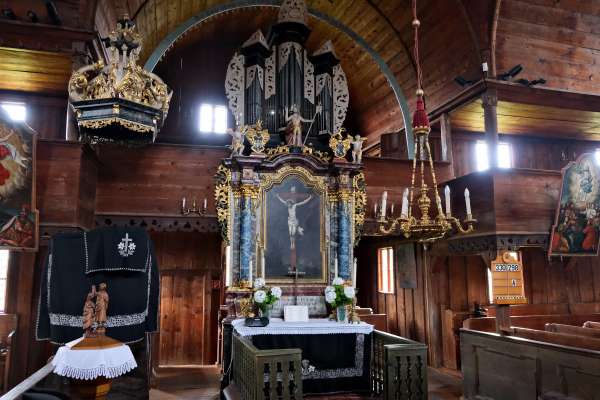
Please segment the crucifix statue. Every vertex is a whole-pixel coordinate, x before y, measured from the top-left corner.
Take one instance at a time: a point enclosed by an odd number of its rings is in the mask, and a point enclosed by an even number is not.
[[[287,208],[288,214],[288,230],[290,242],[290,272],[296,274],[296,241],[297,235],[303,235],[304,229],[300,224],[297,215],[297,208],[307,204],[312,199],[312,195],[303,193],[296,193],[296,186],[292,186],[289,193],[283,193],[282,195],[276,194],[277,199]]]

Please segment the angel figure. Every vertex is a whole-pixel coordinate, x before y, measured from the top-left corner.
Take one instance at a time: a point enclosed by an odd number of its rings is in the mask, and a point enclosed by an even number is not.
[[[97,326],[97,332],[102,335],[106,332],[107,313],[109,300],[109,296],[106,290],[107,288],[106,283],[101,283],[97,292],[96,295],[95,313]]]
[[[354,139],[351,143],[352,147],[352,162],[355,164],[359,164],[362,162],[363,144],[367,139],[363,138],[359,135],[355,135]]]
[[[292,105],[291,112],[290,115],[287,106],[285,109],[285,120],[287,124],[286,135],[286,144],[299,147],[303,146],[302,131],[302,122],[308,122],[312,123],[314,120],[314,118],[309,120],[303,118],[300,113],[296,105]],[[320,112],[320,106],[317,106],[317,110],[315,116]]]
[[[91,291],[87,295],[83,310],[83,324],[84,336],[89,337],[93,335],[93,331],[95,320],[95,304],[94,300],[96,293],[95,286],[92,286]]]
[[[245,127],[240,128],[239,126],[234,130],[229,127],[226,131],[232,138],[232,142],[230,146],[228,146],[232,149],[231,157],[236,156],[243,155],[244,147],[244,140],[246,132]]]

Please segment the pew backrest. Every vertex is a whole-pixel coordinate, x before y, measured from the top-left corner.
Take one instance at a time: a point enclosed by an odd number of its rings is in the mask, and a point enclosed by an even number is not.
[[[511,336],[558,345],[596,351],[600,351],[600,339],[595,338],[562,333],[550,332],[526,328],[512,327],[511,330]]]
[[[600,329],[600,322],[589,321],[585,321],[587,322],[584,322],[583,327],[588,328],[596,329]]]
[[[579,326],[568,325],[553,323],[548,323],[544,326],[546,331],[551,332],[567,334],[587,337],[600,338],[600,329],[596,329],[583,327]]]

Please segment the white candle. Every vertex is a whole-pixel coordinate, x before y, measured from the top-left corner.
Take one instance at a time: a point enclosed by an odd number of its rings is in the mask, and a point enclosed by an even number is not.
[[[409,192],[408,188],[406,188],[403,193],[401,211],[401,217],[403,218],[407,218],[408,216],[408,196]]]
[[[204,198],[203,209],[206,210],[207,208],[207,198]]]
[[[377,216],[378,205],[376,202],[374,205],[374,214],[376,218]]]
[[[262,276],[265,276],[265,272],[266,268],[265,259],[264,250],[261,255],[262,272],[263,272]]]
[[[334,278],[337,278],[338,276],[338,259],[336,256],[334,263]]]
[[[445,208],[446,216],[451,216],[451,211],[450,194],[450,190],[449,186],[446,185],[444,190],[445,198]]]
[[[249,282],[253,283],[252,274],[252,260],[250,260],[249,263],[249,273],[248,271],[249,277]]]
[[[467,218],[470,218],[472,214],[471,210],[470,195],[468,188],[466,188],[464,192],[465,201],[466,207]]]
[[[387,191],[384,191],[382,195],[381,206],[381,211],[382,217],[384,217],[386,216],[387,206]]]
[[[393,218],[394,212],[394,203],[392,203],[391,208],[391,215]]]
[[[357,259],[355,256],[354,260],[352,278],[352,284],[354,288],[356,288],[357,270]]]
[[[182,202],[182,209],[185,210],[186,203],[186,199],[187,198],[183,197]]]

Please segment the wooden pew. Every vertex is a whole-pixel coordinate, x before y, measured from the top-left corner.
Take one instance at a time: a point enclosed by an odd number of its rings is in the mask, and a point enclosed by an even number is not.
[[[577,326],[560,324],[554,323],[547,323],[545,327],[545,331],[551,332],[567,334],[572,335],[589,337],[596,338],[600,338],[600,329],[596,329]]]
[[[510,335],[531,340],[542,342],[555,344],[563,346],[574,347],[590,350],[600,351],[600,339],[590,337],[561,333],[550,332],[539,330],[524,328],[513,327]]]
[[[518,316],[511,316],[511,326],[539,330],[544,331],[546,323],[556,323],[560,324],[581,326],[587,321],[596,321],[600,322],[600,314],[575,315],[568,314],[564,315],[540,315]],[[485,317],[483,318],[469,318],[463,322],[463,327],[467,329],[489,332],[495,332],[496,326],[495,317]]]
[[[577,344],[595,347],[600,345],[600,340],[596,339],[521,328],[514,328],[519,337],[461,329],[461,350],[464,396],[468,400],[486,398],[514,400],[549,399],[552,393],[566,398],[591,399],[590,394],[597,394],[600,380],[600,352],[592,349],[572,346],[572,338],[579,338],[584,341]],[[569,340],[566,345],[556,344],[565,338]],[[544,339],[552,342],[542,341]]]
[[[583,327],[588,328],[596,329],[600,329],[600,322],[588,321],[586,321],[583,325]]]
[[[366,315],[360,315],[360,320],[369,324],[373,325],[376,330],[384,332],[388,332],[388,323],[386,314],[370,314]]]

